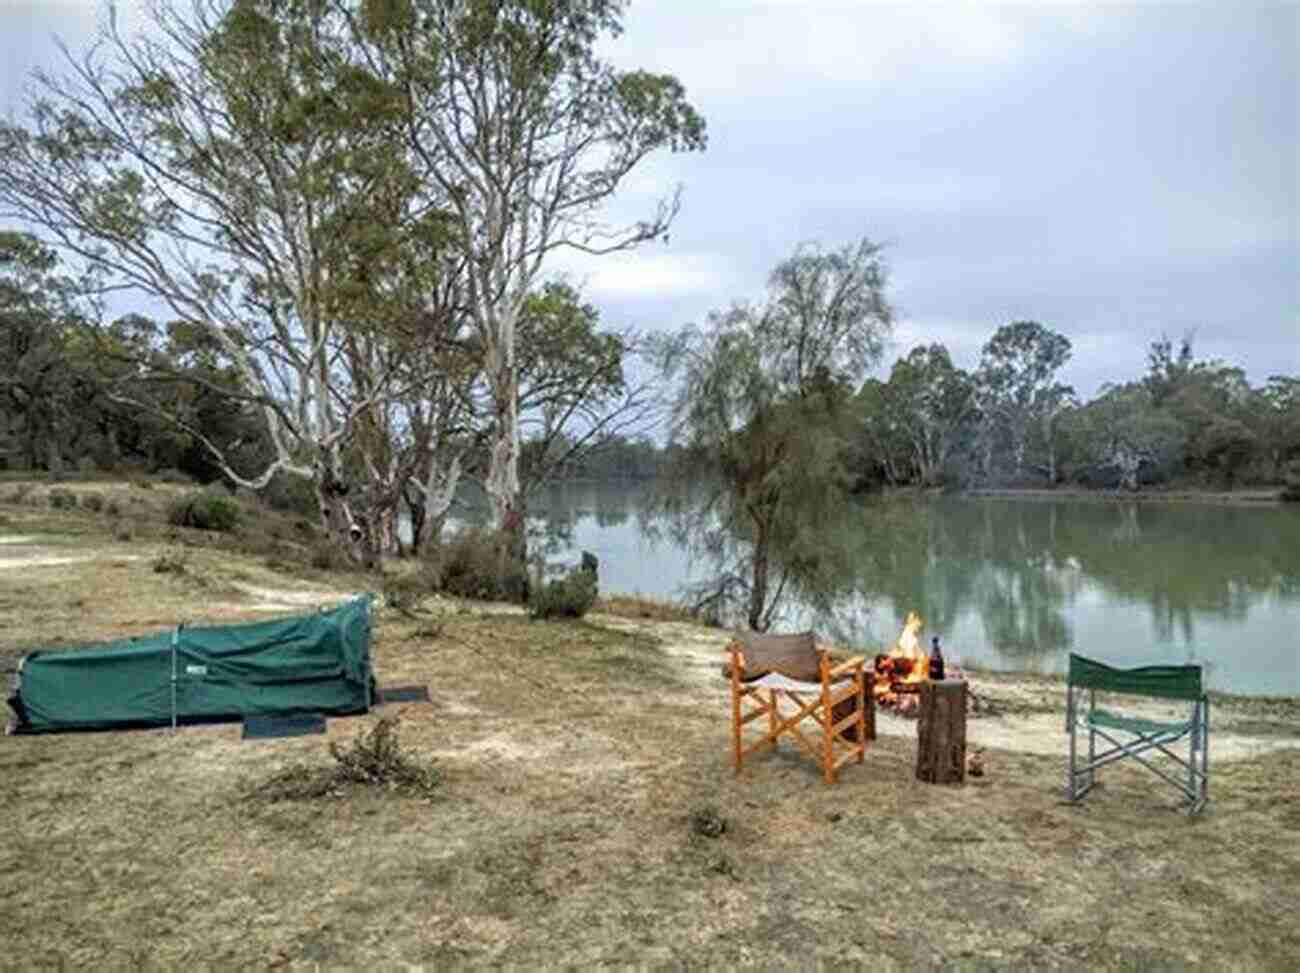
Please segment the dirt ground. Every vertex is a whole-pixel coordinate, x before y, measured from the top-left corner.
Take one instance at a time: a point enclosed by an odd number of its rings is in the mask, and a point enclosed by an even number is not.
[[[6,966],[87,966],[652,965],[801,967],[842,962],[893,970],[951,964],[974,967],[1291,969],[1300,949],[1300,701],[1215,699],[1211,804],[1197,819],[1174,810],[1176,793],[1140,768],[1109,767],[1083,805],[1063,803],[1062,686],[1052,680],[969,674],[981,706],[968,725],[972,745],[984,747],[987,774],[960,787],[931,787],[914,781],[915,723],[881,714],[879,741],[831,787],[792,744],[752,761],[738,778],[729,767],[726,686],[717,674],[724,634],[683,623],[601,616],[574,623],[533,623],[516,611],[427,599],[416,616],[381,611],[373,650],[381,684],[427,684],[432,704],[388,705],[365,717],[330,720],[328,736],[241,743],[238,724],[159,731],[4,738],[1,742],[0,941]],[[191,548],[184,574],[154,572],[155,545],[116,543],[103,528],[0,505],[0,670],[31,647],[118,637],[191,621],[251,618],[331,601],[366,584],[360,577],[293,579],[256,560],[211,548]],[[436,800],[359,789],[319,800],[270,802],[254,792],[280,769],[330,763],[327,748],[396,713],[404,746],[443,771]],[[707,808],[727,822],[715,839],[692,829],[691,814]]]

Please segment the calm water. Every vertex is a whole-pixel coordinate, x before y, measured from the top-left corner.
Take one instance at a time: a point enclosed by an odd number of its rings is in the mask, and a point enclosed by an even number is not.
[[[950,657],[1008,671],[1061,672],[1071,650],[1120,665],[1192,661],[1206,665],[1211,688],[1238,693],[1300,696],[1300,509],[1087,501],[943,500],[919,503],[865,504],[850,511],[853,557],[832,591],[824,592],[830,608],[814,615],[806,604],[792,603],[782,627],[811,624],[845,642],[873,650],[893,640],[908,610],[924,616],[927,635],[940,634]],[[535,498],[531,532],[553,562],[573,562],[584,548],[599,556],[602,591],[673,598],[685,582],[706,577],[710,565],[694,562],[672,541],[648,539],[641,530],[648,488],[615,484],[562,484]]]

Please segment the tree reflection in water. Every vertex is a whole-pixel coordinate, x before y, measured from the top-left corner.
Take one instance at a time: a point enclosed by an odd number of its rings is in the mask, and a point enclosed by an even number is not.
[[[1239,632],[1242,639],[1289,641],[1300,618],[1300,509],[1101,500],[940,499],[928,500],[864,500],[833,511],[809,510],[794,545],[781,549],[779,562],[787,587],[775,628],[813,624],[845,643],[876,648],[893,642],[909,609],[920,612],[930,633],[962,633],[966,652],[1021,669],[1059,663],[1065,652],[1132,651],[1133,656],[1206,658],[1232,651],[1221,644],[1225,633]],[[686,578],[684,550],[693,553],[692,580],[742,573],[747,541],[743,534],[719,532],[706,511],[682,509],[669,518],[649,504],[645,493],[616,484],[540,493],[532,507],[540,522],[553,522],[546,544],[552,557],[586,518],[583,545],[599,547],[599,536],[611,537],[610,554],[638,550],[634,563],[601,564],[628,589],[660,596],[680,595]],[[1198,629],[1214,630],[1214,644],[1197,645]],[[656,536],[658,548],[643,541]]]

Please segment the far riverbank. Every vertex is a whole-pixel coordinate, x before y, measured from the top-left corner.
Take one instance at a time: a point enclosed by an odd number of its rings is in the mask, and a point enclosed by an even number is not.
[[[1281,488],[1217,491],[1189,489],[1147,489],[1136,491],[1113,489],[1091,489],[1079,487],[1062,487],[1053,489],[1041,488],[987,488],[966,490],[960,495],[971,498],[1041,499],[1050,500],[1059,499],[1140,502],[1180,502],[1251,505],[1282,505]]]

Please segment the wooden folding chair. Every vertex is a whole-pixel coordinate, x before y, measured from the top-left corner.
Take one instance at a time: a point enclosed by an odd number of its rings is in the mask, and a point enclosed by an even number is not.
[[[1201,666],[1150,666],[1121,670],[1073,653],[1069,658],[1066,728],[1068,735],[1066,798],[1074,803],[1082,799],[1094,785],[1096,769],[1130,757],[1182,792],[1188,814],[1199,813],[1208,799],[1209,763],[1209,701],[1202,684]],[[1159,721],[1115,712],[1096,706],[1097,691],[1188,702],[1189,709],[1185,720]],[[1086,760],[1076,752],[1076,733],[1084,729],[1088,735],[1088,754]],[[1175,776],[1148,758],[1162,754],[1182,774]],[[1170,747],[1185,737],[1189,741],[1186,761]],[[1110,748],[1098,753],[1098,737],[1110,744]]]
[[[834,783],[839,769],[850,760],[863,763],[867,739],[875,739],[874,696],[867,690],[863,655],[840,661],[818,648],[812,631],[795,635],[737,634],[726,648],[730,661],[723,667],[731,686],[732,736],[735,771],[739,775],[746,757],[763,748],[776,746],[780,737],[790,735],[802,744],[820,765],[826,784]],[[760,738],[745,744],[743,726],[766,715],[768,725]],[[800,724],[811,719],[816,729],[806,734]],[[782,702],[793,703],[793,711],[782,711]]]

